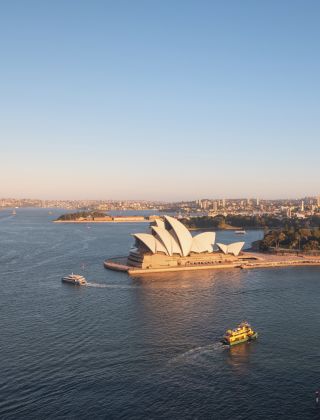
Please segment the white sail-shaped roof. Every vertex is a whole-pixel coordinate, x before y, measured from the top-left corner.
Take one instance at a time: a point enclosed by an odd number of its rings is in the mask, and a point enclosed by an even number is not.
[[[156,238],[153,235],[144,233],[139,233],[141,234],[134,234],[133,236],[140,241],[153,253],[159,252],[163,252],[167,255],[168,255],[167,251],[164,245]]]
[[[237,242],[228,245],[228,251],[229,253],[235,255],[233,256],[238,256],[245,243],[246,242]]]
[[[136,239],[137,243],[141,243],[154,254],[160,252],[170,256],[174,254],[178,254],[181,256],[188,256],[192,252],[196,253],[213,252],[213,246],[215,242],[215,232],[207,232],[201,233],[193,237],[185,226],[180,222],[174,218],[169,216],[165,216],[165,221],[156,218],[156,224],[151,227],[152,234],[144,233],[133,234]],[[218,248],[225,254],[232,254],[237,257],[245,243],[243,242],[237,242],[228,245],[220,243],[217,243]]]
[[[136,233],[138,234],[133,234],[133,236],[144,244],[151,252],[155,253],[156,251],[155,239],[152,235],[144,233]]]
[[[215,232],[205,232],[197,235],[193,237],[192,243],[191,252],[199,253],[206,252],[212,252],[213,250],[213,245],[215,241],[215,236],[216,236]]]
[[[165,247],[167,251],[168,255],[172,256],[174,253],[182,255],[182,252],[178,244],[173,236],[164,228],[163,228],[156,226],[152,226],[152,229],[155,233],[158,239],[162,242]]]
[[[165,229],[165,224],[163,220],[161,219],[155,219],[154,221],[155,225],[154,226],[164,229]]]
[[[228,252],[228,247],[227,245],[220,243],[218,243],[216,244],[221,251],[225,254],[229,253]]]
[[[221,251],[225,254],[233,254],[234,256],[238,256],[241,250],[245,243],[246,242],[238,242],[234,243],[227,245],[219,243],[217,243],[217,245]]]
[[[185,256],[189,255],[192,245],[192,236],[186,227],[180,222],[176,219],[172,217],[168,216],[165,216],[165,219],[171,227],[173,231],[175,237],[177,241],[178,242],[182,252],[182,255]]]

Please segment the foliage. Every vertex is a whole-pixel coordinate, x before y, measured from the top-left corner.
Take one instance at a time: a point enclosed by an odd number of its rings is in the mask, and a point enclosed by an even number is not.
[[[218,215],[214,217],[205,216],[181,219],[181,221],[187,228],[202,229],[206,228],[219,229],[224,229],[228,227],[243,228],[257,228],[264,229],[264,238],[260,242],[259,246],[260,250],[265,251],[271,248],[281,248],[294,250],[309,251],[320,250],[320,216],[313,216],[304,219],[292,218],[278,218],[272,215],[254,216],[228,215]]]
[[[222,216],[217,216],[213,218],[214,217],[204,216],[194,217],[189,219],[185,218],[178,220],[190,229],[195,228],[218,228],[221,226],[225,225],[225,220],[224,216],[220,215]]]
[[[268,230],[272,228],[277,229],[293,230],[300,229],[309,229],[320,225],[320,216],[313,216],[304,219],[292,218],[284,218],[271,215],[256,215],[252,216],[244,215],[218,215],[214,217],[206,216],[201,216],[188,218],[184,218],[180,220],[187,228],[219,228],[223,229],[229,226],[236,228],[258,228]]]
[[[304,228],[297,228],[291,227],[286,229],[271,230],[266,233],[263,239],[260,243],[260,248],[263,252],[271,248],[280,248],[307,251],[320,250],[320,227],[310,229]]]
[[[57,220],[64,221],[73,221],[81,219],[89,219],[94,220],[95,218],[99,218],[106,217],[106,214],[101,212],[95,211],[78,211],[80,212],[73,213],[69,213],[59,216]]]

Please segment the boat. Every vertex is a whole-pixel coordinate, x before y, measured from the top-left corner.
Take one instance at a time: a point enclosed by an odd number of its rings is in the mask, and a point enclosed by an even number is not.
[[[87,285],[87,281],[86,281],[85,277],[77,274],[72,273],[67,276],[61,278],[62,282],[69,283],[78,286],[82,286]]]
[[[246,231],[244,230],[237,230],[236,229],[235,234],[243,235],[246,234]]]
[[[238,325],[238,327],[232,330],[231,329],[227,330],[224,336],[223,335],[222,343],[231,346],[241,343],[245,342],[249,342],[254,340],[258,338],[258,333],[255,331],[253,329],[248,322],[244,321]]]

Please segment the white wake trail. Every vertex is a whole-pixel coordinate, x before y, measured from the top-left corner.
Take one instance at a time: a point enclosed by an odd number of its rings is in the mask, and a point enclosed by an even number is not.
[[[104,284],[92,282],[88,282],[86,285],[87,287],[102,288],[106,288],[123,289],[131,289],[136,287],[134,286],[127,285],[109,284]]]

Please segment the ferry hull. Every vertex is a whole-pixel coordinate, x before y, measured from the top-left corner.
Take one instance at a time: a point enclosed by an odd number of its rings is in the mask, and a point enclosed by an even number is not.
[[[77,286],[85,286],[86,284],[87,283],[82,283],[78,281],[71,280],[65,279],[60,280],[64,283],[65,283]]]
[[[222,340],[222,343],[227,345],[232,346],[246,342],[250,342],[256,340],[258,337],[258,333],[256,333],[250,337],[243,338],[243,339],[231,342],[225,339]]]

